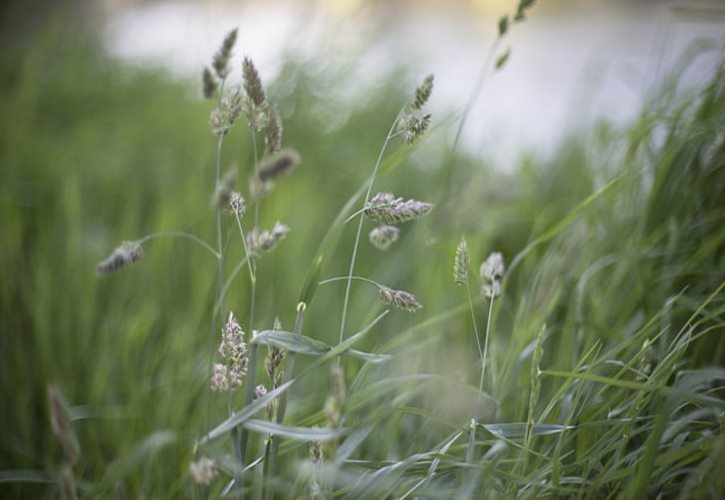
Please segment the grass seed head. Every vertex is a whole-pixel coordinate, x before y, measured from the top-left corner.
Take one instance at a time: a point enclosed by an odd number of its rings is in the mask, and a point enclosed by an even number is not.
[[[431,75],[426,76],[422,83],[416,88],[414,101],[411,105],[412,109],[420,111],[429,99],[432,93],[434,81],[434,75],[430,74]]]
[[[229,62],[232,55],[232,51],[237,39],[237,29],[230,31],[224,39],[222,45],[213,58],[212,66],[216,74],[220,79],[224,79],[228,76],[230,71],[229,66]]]
[[[498,24],[498,31],[499,37],[503,37],[508,31],[510,22],[509,17],[508,15],[504,15],[499,19]]]
[[[398,125],[399,129],[403,134],[406,143],[411,144],[418,140],[423,135],[430,125],[431,115],[427,114],[423,115],[419,114],[414,114],[404,113],[401,117],[400,121]]]
[[[144,252],[140,243],[133,241],[124,241],[121,245],[117,247],[109,257],[98,264],[97,269],[98,274],[106,274],[115,272],[144,258]]]
[[[414,312],[423,307],[418,301],[414,295],[404,290],[396,290],[386,287],[379,287],[379,295],[382,301],[388,305],[392,305],[396,308],[410,312]]]
[[[77,462],[79,455],[79,446],[71,425],[70,413],[69,408],[60,391],[55,385],[49,385],[47,389],[48,400],[51,425],[53,432],[58,439],[62,447],[67,464],[72,466]]]
[[[194,481],[198,484],[208,485],[215,479],[218,474],[216,463],[213,459],[207,457],[203,457],[196,461],[191,463],[190,462],[189,471]]]
[[[227,368],[225,364],[215,363],[213,366],[213,372],[212,376],[210,380],[210,386],[211,390],[219,392],[223,392],[228,391],[230,387],[229,380],[227,372]]]
[[[281,149],[283,132],[283,126],[280,112],[276,105],[271,105],[268,111],[267,124],[265,134],[265,142],[268,153],[272,154],[277,152]]]
[[[285,149],[269,156],[262,161],[258,169],[258,177],[261,182],[267,183],[279,178],[287,174],[299,164],[300,158],[297,152],[291,149]]]
[[[381,225],[371,230],[369,234],[369,240],[375,247],[381,250],[386,250],[394,243],[398,240],[400,231],[397,227],[389,225]]]
[[[491,299],[500,295],[501,289],[501,280],[504,276],[505,268],[503,256],[500,252],[492,252],[484,262],[480,266],[479,272],[482,284],[481,290],[484,297]]]
[[[377,193],[365,206],[364,213],[369,218],[377,222],[384,222],[387,224],[398,224],[422,217],[430,212],[434,206],[433,204],[410,199],[405,201],[401,198],[397,198],[391,193]]]
[[[462,236],[457,248],[454,263],[454,280],[457,285],[466,286],[468,282],[468,276],[470,261],[470,255],[465,237]]]
[[[242,97],[237,88],[222,99],[219,107],[215,108],[211,113],[209,121],[213,134],[217,136],[226,135],[243,111],[243,106]]]
[[[266,230],[259,232],[255,227],[247,237],[247,247],[250,253],[250,254],[258,256],[264,253],[270,252],[276,247],[278,243],[284,239],[289,231],[289,227],[283,223],[277,222],[272,230]]]
[[[229,198],[228,209],[239,217],[241,218],[246,212],[246,202],[242,194],[238,192],[234,191],[230,193]]]
[[[209,99],[213,98],[216,92],[217,88],[217,83],[212,73],[207,66],[202,70],[202,93],[204,98]]]

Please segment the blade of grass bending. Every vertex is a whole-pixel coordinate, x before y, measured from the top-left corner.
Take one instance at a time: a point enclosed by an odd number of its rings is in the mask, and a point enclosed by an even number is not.
[[[276,330],[265,330],[257,334],[254,341],[261,344],[276,346],[291,352],[310,355],[321,355],[329,351],[332,347],[325,343],[310,337],[291,332]],[[392,356],[388,355],[371,353],[350,349],[343,354],[374,363],[379,363],[390,359]]]
[[[423,478],[399,498],[403,500],[409,496],[433,476],[440,462],[440,457],[435,457],[432,462],[425,477]],[[437,453],[439,455],[444,455],[450,447],[463,433],[461,430],[453,435],[454,436],[442,446]]]
[[[349,431],[343,428],[315,428],[287,426],[277,423],[270,422],[265,420],[250,419],[244,422],[243,426],[249,430],[266,434],[273,434],[276,436],[282,436],[301,441],[326,441],[341,436]]]
[[[545,375],[557,377],[580,379],[606,384],[612,386],[650,392],[663,389],[663,386],[616,379],[584,372],[574,372],[551,370],[542,370],[540,375]]]

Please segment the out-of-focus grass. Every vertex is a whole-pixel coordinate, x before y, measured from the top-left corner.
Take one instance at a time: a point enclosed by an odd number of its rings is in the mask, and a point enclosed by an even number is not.
[[[672,81],[632,125],[619,130],[605,124],[565,143],[552,160],[525,159],[513,174],[494,173],[484,162],[458,154],[454,196],[437,207],[444,216],[405,226],[399,244],[383,255],[363,241],[356,273],[415,293],[426,307],[419,314],[391,313],[366,337],[361,348],[394,354],[393,360],[377,367],[344,358],[348,390],[345,426],[364,438],[334,476],[333,492],[360,497],[484,495],[640,496],[649,492],[712,494],[724,486],[713,472],[722,466],[723,295],[720,288],[725,276],[725,78],[718,69],[709,86],[683,95]],[[149,242],[144,260],[121,273],[97,278],[94,265],[120,241],[157,231],[186,230],[213,242],[214,139],[207,124],[211,105],[198,99],[195,90],[155,71],[128,68],[98,52],[94,45],[56,32],[44,35],[32,50],[4,52],[0,66],[0,228],[0,310],[3,395],[0,458],[3,497],[53,496],[61,452],[50,430],[45,385],[58,383],[71,405],[82,452],[77,472],[81,496],[177,497],[199,494],[186,472],[195,441],[243,402],[213,394],[208,412],[208,357],[216,348],[217,330],[210,331],[216,263],[201,249],[183,240]],[[347,199],[366,180],[391,120],[410,92],[394,75],[352,103],[336,97],[345,77],[310,65],[289,62],[271,89],[285,119],[285,143],[300,151],[304,164],[263,201],[262,227],[283,219],[293,231],[274,253],[261,259],[257,318],[270,326],[276,314],[290,330],[300,289],[321,238]],[[493,249],[515,262],[496,310],[492,336],[489,399],[477,400],[478,360],[464,294],[452,282],[453,251],[461,233],[466,233],[476,265]],[[447,159],[445,145],[450,131],[442,125],[376,185],[407,197],[438,200]],[[301,426],[322,425],[329,371],[320,368],[291,390],[287,424]],[[307,312],[304,334],[335,345],[345,284],[322,285]],[[306,447],[287,439],[281,447],[279,496],[306,495],[306,481],[299,465],[307,456]],[[381,311],[374,289],[355,284],[348,332],[357,331]],[[252,153],[248,131],[239,123],[224,142],[224,161],[250,173]],[[352,248],[352,224],[324,263],[322,277],[344,275]],[[544,324],[540,397],[529,412],[530,365],[535,339]],[[228,299],[244,324],[248,306],[248,285],[242,272]],[[219,456],[231,453],[226,439],[208,451]],[[228,255],[242,256],[237,239],[229,238]],[[253,455],[262,453],[262,437],[253,433]],[[478,299],[476,313],[480,325],[485,319],[484,303]],[[225,482],[218,479],[210,492],[217,494]],[[484,424],[469,430],[472,416]],[[297,373],[310,361],[299,359]]]

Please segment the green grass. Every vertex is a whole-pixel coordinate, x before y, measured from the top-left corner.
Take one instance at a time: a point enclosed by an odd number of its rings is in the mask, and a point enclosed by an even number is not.
[[[621,128],[603,123],[563,143],[553,158],[524,157],[515,173],[499,173],[483,160],[456,153],[449,199],[440,200],[448,173],[452,121],[435,116],[432,132],[412,148],[396,143],[385,159],[376,188],[412,198],[441,201],[433,217],[405,225],[401,238],[387,254],[362,241],[355,274],[414,292],[425,308],[414,315],[392,310],[350,347],[393,357],[382,363],[342,356],[346,385],[342,438],[327,450],[321,483],[331,496],[368,497],[650,497],[709,498],[725,491],[720,471],[725,465],[724,411],[725,311],[725,75],[720,66],[703,88],[680,88],[677,74],[655,91],[635,122]],[[243,396],[212,395],[209,407],[208,360],[216,349],[219,319],[212,319],[217,264],[207,251],[183,239],[148,242],[145,259],[120,273],[98,278],[94,266],[121,241],[157,231],[184,230],[215,242],[215,212],[208,207],[214,185],[215,140],[207,126],[212,105],[196,98],[194,87],[155,71],[127,67],[94,49],[95,43],[49,32],[30,50],[4,49],[0,65],[0,228],[0,344],[3,403],[0,412],[0,491],[4,498],[56,497],[63,453],[51,430],[45,386],[57,383],[69,404],[81,452],[75,471],[79,497],[217,497],[230,476],[224,472],[206,491],[194,484],[187,470],[197,441],[243,406]],[[299,150],[304,163],[263,201],[261,226],[283,220],[293,229],[276,251],[259,261],[257,323],[270,328],[276,315],[291,332],[299,298],[312,296],[305,283],[347,273],[356,224],[334,225],[346,201],[365,184],[392,119],[413,91],[394,73],[353,103],[337,99],[345,77],[289,61],[270,91],[284,113],[285,143]],[[325,422],[324,409],[335,352],[315,344],[320,352],[296,356],[293,385],[285,389],[288,403],[275,477],[267,485],[282,498],[308,495],[307,442]],[[502,252],[508,264],[503,293],[494,308],[485,398],[477,390],[480,366],[466,294],[452,282],[453,256],[461,234],[466,234],[475,267],[494,249]],[[342,280],[318,287],[308,305],[302,334],[336,347],[345,286]],[[363,331],[384,309],[370,284],[353,282],[347,332]],[[245,180],[253,166],[249,132],[239,122],[224,141],[223,167],[236,161]],[[241,272],[228,297],[244,326],[248,313],[248,277]],[[232,444],[226,432],[199,449],[234,469]],[[253,418],[249,457],[262,457],[268,425],[260,412]],[[244,255],[230,219],[227,271]],[[261,463],[244,475],[254,499],[261,489]],[[476,319],[482,332],[489,304],[474,296]],[[320,242],[332,227],[319,268],[315,266]],[[537,366],[531,364],[543,326]],[[342,219],[359,208],[360,200],[343,211]],[[260,366],[256,377],[268,384]]]

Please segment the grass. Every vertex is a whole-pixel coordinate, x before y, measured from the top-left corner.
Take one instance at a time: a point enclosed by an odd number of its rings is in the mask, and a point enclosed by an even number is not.
[[[67,456],[51,429],[46,387],[55,383],[67,401],[80,452],[74,468],[78,497],[218,497],[232,476],[239,475],[229,431],[240,423],[250,434],[244,474],[248,496],[258,498],[263,488],[278,498],[307,496],[313,475],[329,497],[717,497],[724,489],[725,76],[721,65],[703,87],[686,88],[676,74],[653,90],[650,102],[634,122],[622,128],[603,123],[565,142],[550,160],[526,156],[514,173],[499,173],[481,160],[449,148],[453,127],[433,116],[432,130],[413,146],[397,143],[382,160],[376,188],[416,199],[439,199],[444,191],[457,194],[439,203],[436,216],[403,226],[399,241],[383,255],[365,240],[359,242],[354,274],[414,292],[424,306],[416,315],[392,310],[386,314],[371,284],[352,280],[349,302],[344,291],[347,279],[315,285],[330,277],[347,276],[356,223],[342,223],[359,208],[386,131],[412,91],[394,74],[358,102],[335,102],[335,86],[344,86],[337,76],[289,61],[269,92],[278,102],[285,124],[285,143],[296,147],[304,162],[291,176],[280,181],[259,212],[261,228],[283,219],[292,229],[277,249],[257,262],[255,324],[260,334],[260,357],[271,343],[297,353],[290,381],[246,407],[242,396],[212,394],[209,406],[210,323],[216,336],[220,319],[212,316],[219,285],[214,255],[192,241],[164,239],[148,241],[145,259],[119,274],[95,276],[95,266],[122,239],[135,239],[154,231],[187,231],[216,243],[215,212],[208,207],[215,186],[216,140],[207,129],[212,105],[160,72],[124,67],[87,43],[49,30],[32,49],[4,51],[0,67],[0,372],[5,403],[0,411],[0,493],[5,498],[58,497]],[[481,364],[467,299],[451,279],[456,245],[464,234],[468,242],[473,270],[491,251],[501,251],[507,263],[501,294],[489,315],[488,304],[476,292],[472,298],[479,331],[491,320],[484,395],[478,388]],[[222,168],[237,162],[243,180],[255,168],[250,134],[238,123],[222,143]],[[343,418],[339,430],[326,426],[331,368],[339,357],[344,376]],[[187,469],[196,452],[213,457],[224,471],[208,488],[195,485]],[[244,255],[234,220],[225,219],[225,272],[228,275]],[[251,296],[245,267],[227,293],[244,326]],[[275,432],[280,437],[275,473],[262,481],[265,436]],[[263,419],[264,403],[283,393],[288,398],[282,427]],[[306,337],[275,336],[271,324],[279,316],[284,330],[293,331],[301,299],[307,304],[301,333]],[[308,459],[308,440],[325,439],[324,460],[317,470]],[[345,302],[348,308],[344,340],[340,342],[340,319]],[[455,173],[435,166],[455,157]],[[268,384],[260,361],[255,378]]]

